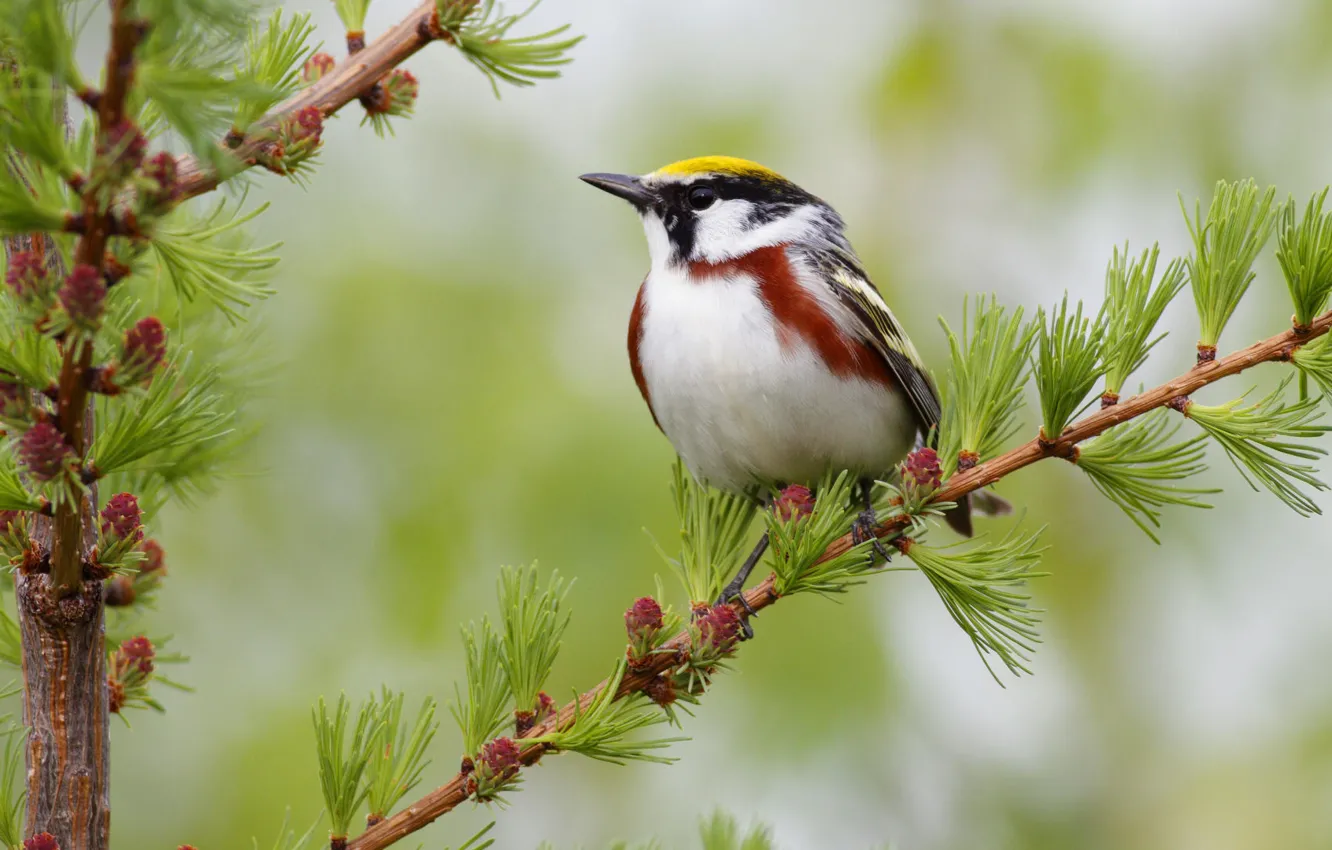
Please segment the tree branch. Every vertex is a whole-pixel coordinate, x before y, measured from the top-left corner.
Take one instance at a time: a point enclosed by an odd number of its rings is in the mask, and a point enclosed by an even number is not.
[[[442,35],[438,28],[435,0],[426,0],[400,22],[364,48],[348,58],[307,88],[301,90],[269,112],[258,124],[264,127],[275,127],[283,117],[310,106],[317,106],[325,117],[334,114],[349,102],[357,99],[402,62]],[[194,157],[186,155],[177,159],[178,186],[181,201],[209,192],[219,186],[220,175],[206,167]],[[255,158],[271,141],[252,133],[229,150],[238,160],[237,166],[242,170],[254,164]]]
[[[1046,457],[1070,457],[1076,445],[1122,423],[1189,396],[1201,388],[1262,363],[1289,361],[1295,349],[1332,330],[1332,310],[1318,317],[1309,329],[1287,330],[1226,357],[1199,364],[1171,381],[1091,414],[1067,427],[1053,443],[1034,439],[995,458],[952,476],[934,496],[933,502],[954,502]],[[348,843],[347,850],[382,850],[422,828],[469,798],[469,771],[460,771],[454,778]],[[673,636],[658,652],[643,658],[643,666],[624,676],[616,694],[617,699],[641,690],[662,673],[678,665],[691,644],[688,630]],[[745,604],[732,603],[741,618],[774,604],[781,598],[774,589],[775,575],[770,575],[744,594]],[[519,740],[543,736],[569,727],[575,719],[575,703],[568,704],[557,714],[524,733]],[[525,767],[537,763],[550,749],[548,744],[531,744],[521,751],[520,760]],[[855,546],[850,532],[832,543],[819,559],[820,564]],[[879,539],[897,534],[908,524],[906,518],[896,518],[880,525],[875,531]],[[576,710],[584,711],[609,684],[606,679],[579,697]]]
[[[99,133],[108,134],[124,120],[124,109],[134,72],[134,51],[143,33],[140,23],[127,16],[128,0],[115,0],[111,5],[110,45],[106,57],[106,89],[96,98]],[[57,505],[51,557],[51,577],[57,598],[80,593],[83,584],[82,565],[85,526],[90,525],[92,508],[84,497],[77,504],[64,499]],[[81,456],[86,448],[85,424],[88,396],[82,377],[92,365],[93,343],[89,337],[72,342],[65,348],[58,385],[58,418],[60,429],[76,455]],[[75,250],[74,263],[101,270],[109,232],[109,217],[101,214],[101,187],[91,184],[83,194],[83,218],[87,226]]]

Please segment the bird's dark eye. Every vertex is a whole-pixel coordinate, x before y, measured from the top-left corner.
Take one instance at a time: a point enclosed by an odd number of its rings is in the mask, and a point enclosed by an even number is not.
[[[690,189],[687,196],[687,200],[690,207],[695,210],[703,210],[709,208],[716,200],[717,196],[715,190],[707,186],[697,186]]]

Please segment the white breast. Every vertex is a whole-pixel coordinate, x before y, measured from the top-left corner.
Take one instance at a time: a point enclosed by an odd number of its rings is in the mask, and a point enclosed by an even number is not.
[[[871,476],[886,474],[910,449],[916,428],[908,403],[902,393],[859,378],[840,378],[828,370],[815,352],[797,339],[781,346],[770,311],[759,296],[754,279],[744,274],[690,281],[683,272],[656,267],[646,281],[639,356],[654,411],[663,430],[694,475],[724,489],[739,490],[749,486],[814,481],[831,467]]]

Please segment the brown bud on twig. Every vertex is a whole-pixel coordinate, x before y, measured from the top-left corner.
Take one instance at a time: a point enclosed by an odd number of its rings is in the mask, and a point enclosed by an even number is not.
[[[104,598],[105,604],[109,607],[127,607],[134,604],[137,594],[134,587],[133,579],[125,575],[119,575],[114,577],[105,585]]]
[[[156,540],[151,538],[142,541],[139,548],[144,555],[144,560],[140,563],[138,575],[142,576],[150,574],[166,575],[165,555],[162,547]]]
[[[114,674],[109,674],[107,683],[108,687],[108,712],[114,714],[118,714],[124,708],[126,700],[124,685],[116,678]]]

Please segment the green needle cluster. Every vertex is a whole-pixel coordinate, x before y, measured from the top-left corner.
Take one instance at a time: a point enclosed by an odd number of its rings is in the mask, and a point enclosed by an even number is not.
[[[932,584],[954,620],[971,639],[979,655],[998,683],[1003,684],[990,665],[989,655],[995,655],[1012,674],[1031,673],[1027,663],[1040,638],[1036,628],[1041,610],[1029,607],[1029,596],[1025,588],[1027,581],[1048,574],[1034,571],[1044,550],[1037,545],[1041,530],[1025,535],[1015,529],[998,541],[979,540],[959,546],[935,548],[913,540],[906,548],[907,556]]]
[[[1080,445],[1075,462],[1103,495],[1123,510],[1134,523],[1155,542],[1160,543],[1154,529],[1160,529],[1160,508],[1170,504],[1201,508],[1212,507],[1194,497],[1221,491],[1215,489],[1182,488],[1171,484],[1203,472],[1207,468],[1204,462],[1206,435],[1176,443],[1172,441],[1180,426],[1170,427],[1167,410],[1158,410],[1135,422],[1117,426]]]
[[[1278,246],[1276,255],[1284,276],[1295,309],[1294,322],[1296,327],[1307,328],[1326,307],[1332,288],[1332,211],[1324,212],[1323,207],[1329,191],[1326,189],[1310,198],[1303,217],[1297,221],[1295,201],[1291,200],[1282,208],[1278,232]]]
[[[1022,308],[1009,312],[992,298],[977,298],[970,319],[964,302],[962,331],[956,335],[942,318],[940,322],[948,338],[950,355],[950,370],[947,381],[941,386],[942,414],[938,445],[945,478],[958,468],[959,458],[966,457],[973,463],[996,455],[1017,430],[1016,415],[1023,405],[1022,394],[1028,373],[1028,358],[1037,330],[1037,325],[1024,323]]]
[[[1178,259],[1169,262],[1158,282],[1155,275],[1160,248],[1156,245],[1131,262],[1127,242],[1122,251],[1116,246],[1106,272],[1104,312],[1106,324],[1102,348],[1105,373],[1105,393],[1116,400],[1127,379],[1143,365],[1152,349],[1165,337],[1165,332],[1153,337],[1153,332],[1164,311],[1184,285],[1184,262]]]
[[[741,494],[726,493],[696,481],[677,458],[674,468],[671,487],[674,505],[680,522],[680,547],[678,556],[671,557],[661,545],[654,542],[655,548],[681,581],[691,602],[710,602],[718,597],[729,579],[738,569],[754,542],[748,533],[758,509],[758,499]]]
[[[1316,397],[1287,403],[1285,396],[1289,381],[1288,377],[1278,388],[1255,404],[1243,406],[1244,397],[1216,406],[1189,403],[1186,414],[1223,448],[1233,463],[1254,489],[1260,484],[1301,515],[1320,514],[1320,508],[1301,487],[1325,491],[1327,487],[1315,474],[1317,470],[1309,463],[1326,455],[1328,451],[1309,442],[1324,435],[1332,426],[1314,424],[1324,416]]]
[[[1194,244],[1194,251],[1185,262],[1200,322],[1200,355],[1206,350],[1212,354],[1223,331],[1255,277],[1252,267],[1259,253],[1269,238],[1277,220],[1273,206],[1275,189],[1270,187],[1260,195],[1258,187],[1251,180],[1234,183],[1219,181],[1205,219],[1197,202],[1192,219],[1184,207],[1185,219]]]
[[[1048,314],[1043,310],[1039,311],[1035,322],[1038,333],[1031,359],[1032,369],[1041,403],[1043,421],[1040,434],[1045,441],[1056,441],[1074,416],[1081,410],[1083,402],[1106,369],[1101,356],[1101,344],[1108,324],[1105,309],[1093,319],[1084,316],[1081,301],[1071,316],[1068,310],[1068,298],[1066,293],[1059,306]]]

